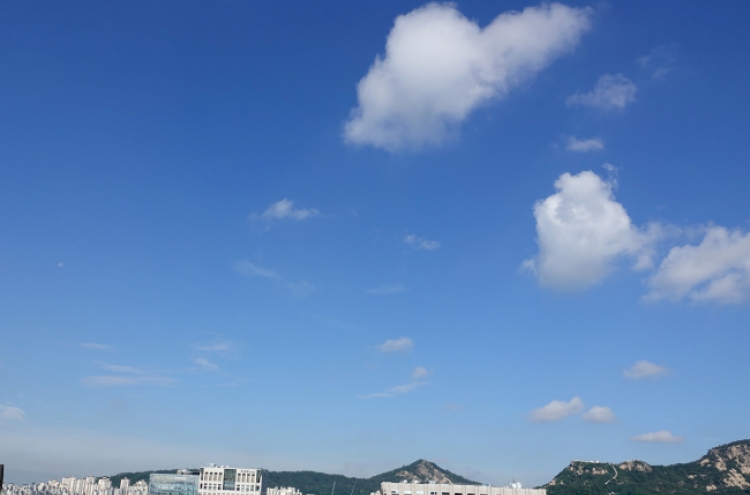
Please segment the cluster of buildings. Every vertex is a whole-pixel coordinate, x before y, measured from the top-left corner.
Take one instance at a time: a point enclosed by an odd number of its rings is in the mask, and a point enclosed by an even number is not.
[[[59,481],[54,479],[47,482],[27,485],[6,484],[3,488],[4,495],[148,495],[149,491],[148,484],[142,480],[130,485],[128,478],[122,478],[118,487],[114,487],[110,479],[105,477],[97,478],[90,476],[85,478],[67,477]]]
[[[5,495],[303,495],[298,489],[291,487],[281,487],[267,488],[263,486],[263,474],[261,469],[234,468],[211,464],[198,470],[180,470],[175,473],[151,473],[149,482],[139,481],[131,485],[127,477],[121,480],[118,488],[113,487],[110,478],[80,478],[70,477],[38,484],[24,485],[7,485],[3,491]],[[406,481],[396,483],[386,482],[381,483],[381,490],[369,495],[546,495],[546,489],[537,489],[523,488],[520,483],[513,483],[508,487],[496,487],[488,485],[458,485],[450,483],[427,482],[423,483],[418,480]]]

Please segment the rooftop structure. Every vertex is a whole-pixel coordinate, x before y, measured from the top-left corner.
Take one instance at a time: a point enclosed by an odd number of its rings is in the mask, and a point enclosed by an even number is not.
[[[546,495],[546,489],[542,489],[522,488],[520,483],[515,482],[509,487],[496,487],[488,485],[464,485],[437,483],[404,482],[398,483],[383,482],[381,485],[381,490],[370,495]]]

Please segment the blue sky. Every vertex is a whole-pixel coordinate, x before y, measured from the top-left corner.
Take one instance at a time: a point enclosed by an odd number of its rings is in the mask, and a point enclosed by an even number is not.
[[[529,485],[545,483],[574,459],[674,463],[696,459],[712,446],[747,437],[750,270],[748,49],[747,3],[572,2],[548,5],[513,2],[461,2],[454,5],[413,2],[224,2],[32,3],[4,2],[0,17],[0,332],[0,453],[10,482],[219,463],[276,469],[311,469],[366,477],[424,457],[482,482],[506,484],[514,477]]]

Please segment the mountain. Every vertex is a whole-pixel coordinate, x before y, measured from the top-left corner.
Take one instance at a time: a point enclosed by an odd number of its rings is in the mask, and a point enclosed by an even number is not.
[[[574,461],[545,486],[549,495],[606,495],[610,494],[621,495],[669,494],[684,495],[702,494],[721,495],[750,495],[750,440],[742,440],[710,449],[706,455],[694,462],[664,466],[653,466],[638,460],[623,462],[619,464],[579,461]]]
[[[393,482],[417,480],[424,482],[432,480],[440,482],[451,482],[455,484],[480,484],[444,469],[429,461],[421,459],[413,463],[369,478],[360,478],[310,471],[264,471],[264,487],[290,486],[298,488],[303,494],[330,495],[335,481],[335,495],[367,495],[380,489],[380,482]],[[149,471],[125,473],[121,473],[111,477],[114,486],[119,486],[119,481],[124,477],[130,478],[131,485],[142,478],[146,481],[151,473],[173,473],[177,470],[162,470],[158,471]]]

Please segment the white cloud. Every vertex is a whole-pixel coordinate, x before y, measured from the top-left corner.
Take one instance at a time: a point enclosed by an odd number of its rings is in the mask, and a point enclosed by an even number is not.
[[[313,208],[307,209],[294,207],[294,201],[285,198],[275,203],[273,203],[260,215],[260,219],[270,222],[283,219],[290,219],[299,221],[318,216],[320,215],[320,211]]]
[[[595,150],[600,150],[604,149],[604,144],[602,140],[598,138],[593,138],[581,140],[578,139],[574,136],[569,136],[566,149],[570,151],[585,152]]]
[[[638,435],[630,438],[631,441],[639,442],[660,443],[678,443],[684,441],[684,437],[673,435],[670,431],[664,430],[655,432]]]
[[[57,266],[58,268],[62,268],[66,265],[62,262],[58,262]]]
[[[584,404],[579,397],[575,397],[568,402],[553,400],[548,404],[531,412],[529,416],[529,420],[535,422],[548,422],[560,420],[566,417],[582,412],[584,408]]]
[[[175,384],[176,380],[156,370],[145,368],[123,365],[118,365],[98,362],[97,364],[103,369],[116,374],[101,375],[89,376],[82,379],[82,383],[87,386],[94,388],[119,386],[138,385],[167,386]]]
[[[586,106],[606,111],[609,110],[621,109],[636,100],[637,87],[633,82],[621,74],[606,74],[600,77],[595,87],[591,92],[585,93],[577,93],[569,97],[566,102],[569,106],[578,105]]]
[[[714,226],[707,229],[705,236],[700,244],[672,248],[661,264],[657,272],[649,281],[651,290],[645,299],[653,301],[661,299],[680,300],[686,297],[696,302],[710,301],[723,304],[740,303],[750,299],[750,233],[744,234],[738,230],[730,231],[723,227]]]
[[[614,413],[609,407],[599,406],[593,406],[590,410],[583,414],[583,418],[586,422],[595,423],[609,423],[613,422],[616,418]]]
[[[623,373],[625,377],[634,379],[655,378],[671,373],[669,369],[665,367],[657,365],[646,360],[640,360],[628,369],[624,370]]]
[[[412,373],[412,380],[419,380],[425,378],[429,376],[429,371],[425,368],[420,366],[416,366]]]
[[[200,357],[193,360],[194,363],[199,366],[203,369],[209,371],[215,371],[219,369],[218,365],[215,364],[202,357]]]
[[[258,266],[246,260],[240,260],[233,265],[234,269],[241,274],[250,277],[257,277],[264,278],[271,281],[278,286],[286,289],[296,296],[306,296],[317,289],[314,285],[304,280],[296,281],[289,281],[280,276],[276,271]]]
[[[25,412],[20,408],[13,406],[0,405],[0,420],[22,420],[25,416]]]
[[[555,183],[557,192],[534,206],[539,253],[536,258],[525,261],[521,267],[532,270],[537,276],[541,285],[561,289],[582,289],[600,282],[611,270],[617,259],[628,257],[634,259],[634,269],[650,268],[653,245],[660,233],[658,225],[651,225],[648,231],[642,231],[631,224],[630,218],[621,204],[615,201],[612,182],[603,180],[591,171],[584,171],[575,176],[565,172]]]
[[[658,46],[653,49],[646,55],[642,56],[637,59],[638,64],[644,69],[652,71],[652,79],[660,79],[673,69],[676,60],[677,44],[667,45]]]
[[[107,351],[112,349],[110,345],[98,343],[88,342],[89,343],[84,343],[80,344],[80,347],[85,348],[83,349],[102,351]]]
[[[385,57],[378,56],[367,74],[357,85],[359,106],[353,110],[344,130],[345,141],[357,144],[367,144],[390,150],[438,145],[476,108],[484,102],[506,96],[510,90],[547,67],[553,60],[572,50],[589,26],[590,9],[578,9],[555,3],[503,13],[483,29],[463,15],[451,4],[431,3],[397,18],[386,42]]]
[[[430,240],[418,237],[412,234],[410,234],[405,236],[405,242],[414,249],[423,250],[436,250],[441,247],[441,243],[436,240]]]
[[[407,337],[403,337],[396,339],[387,339],[384,343],[377,346],[378,350],[384,353],[401,352],[405,352],[411,349],[414,345],[412,339]]]
[[[364,395],[357,396],[361,399],[382,398],[388,397],[392,397],[405,394],[414,390],[420,387],[428,384],[428,382],[414,382],[410,383],[393,387],[383,392]]]
[[[396,294],[404,292],[408,290],[404,285],[400,284],[385,284],[369,289],[365,292],[368,294],[375,295],[387,295]]]

